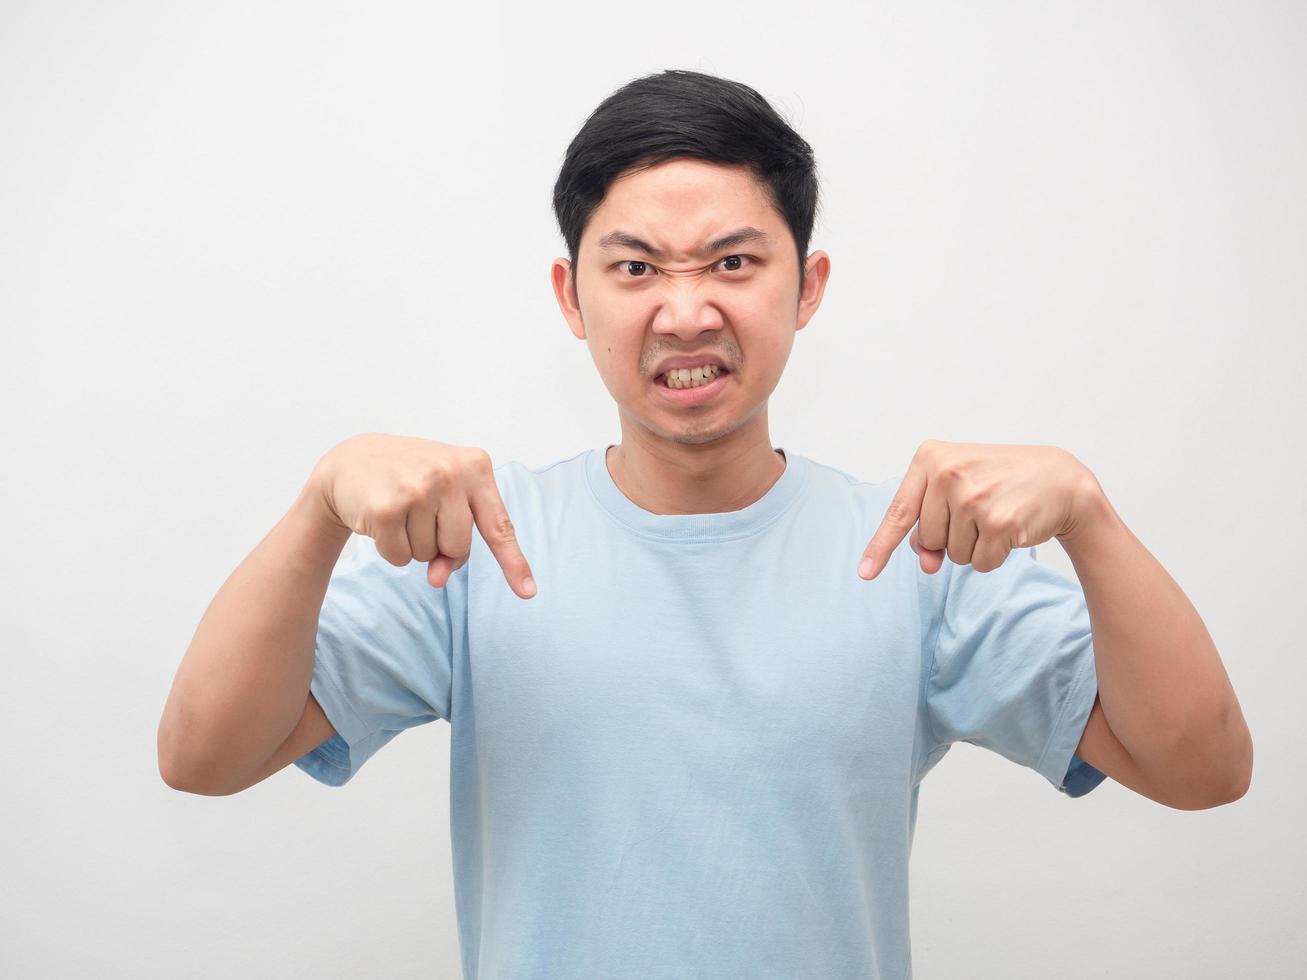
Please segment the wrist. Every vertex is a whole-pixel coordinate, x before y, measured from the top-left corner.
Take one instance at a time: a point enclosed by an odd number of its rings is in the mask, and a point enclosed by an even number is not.
[[[1120,520],[1095,475],[1086,470],[1082,481],[1073,495],[1072,516],[1067,528],[1055,536],[1061,545],[1069,546],[1095,534],[1104,527]]]
[[[315,467],[297,496],[292,508],[304,521],[324,537],[334,540],[339,539],[342,544],[355,532],[341,521],[332,504],[330,496],[330,481],[325,465],[326,457],[322,458]]]

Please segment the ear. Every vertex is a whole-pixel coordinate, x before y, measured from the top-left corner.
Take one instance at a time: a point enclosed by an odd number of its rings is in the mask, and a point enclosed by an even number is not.
[[[809,255],[805,265],[805,279],[799,299],[796,332],[804,327],[819,307],[830,272],[830,260],[827,253],[820,250]]]
[[[573,334],[579,339],[585,339],[585,331],[579,304],[579,298],[573,284],[571,273],[572,266],[568,258],[556,258],[551,267],[551,281],[558,304]]]

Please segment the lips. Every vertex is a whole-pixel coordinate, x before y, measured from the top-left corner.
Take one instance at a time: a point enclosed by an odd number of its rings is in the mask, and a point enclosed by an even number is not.
[[[696,407],[706,405],[718,399],[729,384],[730,380],[729,372],[721,371],[715,379],[697,387],[674,388],[663,383],[653,382],[653,386],[658,389],[657,397],[670,406],[681,407]]]

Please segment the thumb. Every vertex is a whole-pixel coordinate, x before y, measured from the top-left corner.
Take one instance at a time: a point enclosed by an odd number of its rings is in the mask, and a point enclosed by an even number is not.
[[[441,554],[429,562],[427,576],[430,586],[437,588],[444,587],[453,571],[455,558]]]

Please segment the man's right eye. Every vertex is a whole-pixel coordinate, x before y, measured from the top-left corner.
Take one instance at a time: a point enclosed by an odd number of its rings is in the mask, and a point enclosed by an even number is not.
[[[628,260],[618,263],[619,268],[625,267],[632,277],[644,277],[644,270],[649,267],[647,263],[637,260]]]

